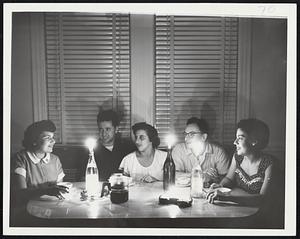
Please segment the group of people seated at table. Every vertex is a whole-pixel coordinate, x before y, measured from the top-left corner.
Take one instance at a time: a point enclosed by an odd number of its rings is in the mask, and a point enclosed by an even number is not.
[[[268,145],[269,129],[265,123],[257,119],[243,119],[237,125],[236,136],[233,143],[236,149],[231,160],[223,148],[209,140],[209,128],[207,122],[203,119],[193,117],[188,119],[184,130],[185,142],[179,143],[173,148],[172,155],[176,167],[176,171],[190,173],[195,166],[200,165],[202,171],[209,176],[211,185],[206,196],[208,202],[213,203],[217,200],[228,200],[243,204],[259,204],[268,192],[272,178],[272,168],[273,162],[272,157],[261,152]],[[150,183],[163,180],[163,166],[168,153],[159,149],[160,141],[157,130],[152,126],[144,122],[137,123],[131,127],[134,137],[134,142],[120,138],[118,132],[120,122],[117,113],[111,110],[99,112],[97,119],[99,134],[97,145],[94,150],[95,158],[99,172],[99,180],[106,181],[113,173],[122,171],[124,175],[129,176],[136,180]],[[56,128],[53,122],[49,120],[43,120],[32,124],[25,130],[23,143],[24,149],[18,152],[12,159],[12,190],[18,198],[29,198],[41,195],[50,195],[60,197],[69,189],[56,184],[63,180],[64,174],[60,159],[52,153],[55,142],[54,135]],[[238,187],[247,192],[242,196],[236,196],[224,194],[217,189],[221,187]]]

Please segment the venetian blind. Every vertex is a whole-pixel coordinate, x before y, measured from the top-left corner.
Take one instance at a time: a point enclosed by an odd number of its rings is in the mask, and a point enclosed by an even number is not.
[[[237,18],[205,17],[181,16],[157,16],[155,21],[156,29],[156,91],[155,114],[156,126],[159,132],[160,137],[164,138],[167,133],[171,131],[175,131],[179,141],[184,141],[183,134],[187,119],[193,116],[206,119],[211,127],[211,140],[226,144],[232,144],[235,134],[236,112],[237,76],[238,22]]]
[[[112,108],[119,112],[121,119],[120,131],[123,136],[129,136],[130,130],[130,61],[129,53],[130,51],[129,22],[129,15],[110,14],[64,13],[46,13],[45,20],[46,70],[47,83],[48,117],[57,125],[57,142],[65,144],[83,144],[86,137],[91,136],[97,137],[98,131],[96,119],[99,109],[107,109]]]

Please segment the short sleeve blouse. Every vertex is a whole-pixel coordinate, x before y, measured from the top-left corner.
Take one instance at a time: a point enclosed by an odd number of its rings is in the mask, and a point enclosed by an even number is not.
[[[241,167],[241,164],[244,158],[235,154],[234,157],[237,166],[235,172],[235,181],[237,186],[243,189],[247,192],[253,194],[258,194],[260,191],[264,181],[266,168],[267,169],[273,162],[273,160],[271,156],[263,154],[261,156],[261,160],[259,164],[257,173],[253,175],[249,176]]]
[[[159,150],[155,150],[154,159],[151,165],[147,167],[142,166],[139,162],[136,156],[136,152],[131,153],[124,157],[124,158],[121,163],[119,168],[124,170],[124,173],[129,174],[134,180],[139,181],[145,176],[149,175],[150,176],[155,178],[160,181],[164,180],[163,179],[163,166],[167,156],[167,152],[166,152]]]
[[[62,180],[65,175],[63,171],[61,162],[57,156],[51,153],[47,156],[48,161],[41,160],[38,162],[34,162],[30,157],[30,152],[26,151],[27,150],[22,150],[15,155],[14,159],[13,173],[18,174],[25,177],[27,186],[29,188],[36,187],[40,187],[46,184],[50,183],[54,183]]]

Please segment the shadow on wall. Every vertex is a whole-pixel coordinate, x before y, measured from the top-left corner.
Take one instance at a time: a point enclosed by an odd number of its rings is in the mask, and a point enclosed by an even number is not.
[[[217,126],[216,98],[220,97],[217,95],[212,95],[208,97],[203,101],[202,102],[194,99],[198,96],[195,95],[195,98],[192,97],[183,103],[182,104],[180,109],[176,115],[175,123],[176,127],[181,132],[177,132],[176,131],[177,135],[181,135],[185,128],[187,120],[192,117],[196,117],[201,118],[206,120],[209,126],[210,131],[210,135],[214,141],[216,137],[214,136],[215,130]],[[181,141],[185,140],[182,137]],[[193,113],[197,111],[197,114]]]
[[[176,115],[175,126],[176,124],[178,130],[177,135],[180,135],[180,141],[183,142],[184,140],[182,133],[186,125],[186,121],[191,117],[195,117],[202,118],[206,120],[209,126],[209,140],[219,145],[224,148],[231,159],[236,147],[233,144],[235,138],[236,126],[236,122],[232,120],[233,116],[235,120],[237,115],[230,115],[231,112],[225,108],[224,108],[225,112],[223,125],[221,125],[220,112],[221,112],[220,99],[218,92],[216,92],[206,97],[202,101],[197,99],[197,95],[195,94],[182,104],[179,111]],[[220,135],[221,126],[223,126],[223,135]],[[244,100],[250,101],[249,100],[244,98]],[[226,104],[224,107],[227,107]]]
[[[236,133],[236,123],[224,123],[223,126],[224,131],[223,144],[219,144],[222,148],[223,147],[227,154],[230,159],[232,159],[233,155],[236,150],[236,148],[234,144]],[[218,144],[218,142],[214,142],[216,143]]]
[[[65,132],[68,137],[68,143],[75,144],[79,143],[83,145],[84,141],[87,137],[96,136],[98,131],[96,118],[97,116],[97,103],[90,104],[93,103],[87,101],[82,98],[77,98],[74,102],[74,108],[70,106],[65,108],[65,114],[67,123],[66,132]]]
[[[69,121],[73,118],[76,122],[73,127],[68,129],[68,133],[71,134],[78,135],[78,138],[74,139],[73,140],[75,144],[78,140],[83,141],[86,137],[91,136],[96,136],[96,138],[98,134],[97,117],[98,113],[104,110],[113,109],[113,102],[112,98],[108,98],[103,101],[94,102],[89,102],[78,98],[76,102],[76,106],[78,110],[76,113],[77,118],[75,118],[74,112],[72,109],[66,110],[66,115]],[[123,102],[119,100],[117,103],[118,110],[116,111],[121,121],[123,121],[125,114],[125,106]],[[74,127],[78,125],[81,127]],[[80,112],[80,115],[77,113]]]
[[[146,120],[143,116],[135,114],[132,115],[132,121],[131,119],[133,126],[136,123],[140,122],[144,122],[148,123],[150,122],[146,122]],[[147,109],[147,105],[145,101],[141,99],[134,96],[133,100],[131,101],[135,102],[139,102],[138,107],[135,107],[137,108],[139,107],[140,109],[142,105],[143,109],[145,106]],[[143,110],[138,110],[143,112],[145,111]]]
[[[98,109],[96,116],[96,120],[97,118],[97,114],[102,111],[107,110],[113,109],[113,99],[111,98],[109,98],[104,101],[97,104],[98,108]],[[125,115],[125,111],[126,111],[124,102],[120,100],[117,101],[117,107],[116,105],[117,110],[115,110],[119,118],[119,119],[121,123],[124,119]]]
[[[86,164],[88,157],[88,151],[85,146],[75,145],[57,145],[57,143],[54,147],[53,153],[59,157],[61,161],[64,171],[66,175],[63,181],[70,181],[72,182],[81,180],[80,176],[81,176],[82,167],[86,168]],[[94,107],[95,109],[92,116],[90,114],[87,119],[93,120],[95,127],[94,129],[88,128],[84,125],[88,125],[87,124],[85,116],[86,116],[85,111],[86,113],[87,102],[82,100],[77,102],[77,107],[78,106],[83,117],[77,120],[77,124],[83,125],[78,133],[83,132],[90,134],[98,135],[97,116],[99,112],[106,110],[112,109],[113,104],[112,99],[107,99],[103,102],[99,103],[95,103]],[[123,102],[119,100],[118,103],[118,108],[117,113],[121,121],[124,119],[125,111],[125,106]],[[84,139],[87,135],[81,135]],[[74,128],[73,131],[77,130],[79,129]]]
[[[131,124],[130,129],[131,133],[130,134],[131,140],[134,141],[135,139],[134,140],[134,135],[131,129],[131,127],[135,124],[139,122],[145,122],[149,124],[151,123],[149,122],[147,122],[145,118],[143,116],[135,114],[132,114]],[[135,96],[133,100],[135,102],[139,102],[138,106],[140,107],[142,105],[149,109],[149,108],[144,100],[136,98]],[[138,110],[143,112],[145,111],[143,110]]]

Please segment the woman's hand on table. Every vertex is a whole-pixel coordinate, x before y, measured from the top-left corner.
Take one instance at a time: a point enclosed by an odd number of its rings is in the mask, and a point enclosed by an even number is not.
[[[220,181],[219,177],[220,178],[218,173],[216,169],[214,168],[209,168],[208,170],[204,171],[204,180],[206,184],[209,184],[214,182],[218,182]]]
[[[157,181],[157,179],[149,175],[145,175],[143,178],[140,179],[142,180],[140,181],[149,183]]]
[[[225,196],[225,194],[220,191],[216,189],[216,190],[211,189],[207,194],[206,197],[206,199],[208,202],[213,204],[215,200],[220,200],[221,195],[222,196]]]
[[[46,188],[44,188],[44,194],[47,195],[51,196],[55,196],[59,199],[63,199],[65,198],[61,195],[64,193],[68,193],[69,192],[68,187],[67,187],[60,185],[52,185]]]
[[[217,170],[213,168],[209,168],[205,173],[210,177],[214,179],[214,178],[218,178],[219,175],[218,174]]]

